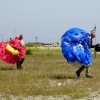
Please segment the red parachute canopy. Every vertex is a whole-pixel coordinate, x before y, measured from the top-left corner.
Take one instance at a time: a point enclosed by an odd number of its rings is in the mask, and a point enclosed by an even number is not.
[[[26,50],[26,46],[22,47],[20,46],[20,42],[18,37],[15,37],[15,38],[9,41],[5,42],[0,42],[0,59],[7,63],[11,64],[15,64],[19,59],[23,58],[24,55]]]

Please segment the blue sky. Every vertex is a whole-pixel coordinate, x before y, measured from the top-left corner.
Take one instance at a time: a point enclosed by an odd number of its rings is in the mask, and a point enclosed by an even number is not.
[[[70,28],[74,27],[78,27],[90,32],[94,27],[96,23],[97,30],[96,31],[97,33],[96,42],[99,42],[100,34],[100,0],[0,0],[0,34],[1,36],[0,41],[2,41],[2,35],[3,37],[3,41],[5,41],[11,37],[12,38],[14,38],[16,32],[17,35],[22,34],[24,34],[24,41],[27,42],[35,42],[36,40],[35,36],[36,37],[37,35],[37,41],[40,42],[49,43],[56,42],[60,42],[60,39],[64,32]]]

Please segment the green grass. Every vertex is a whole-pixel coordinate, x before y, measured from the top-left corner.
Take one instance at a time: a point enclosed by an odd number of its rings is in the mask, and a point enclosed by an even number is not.
[[[29,96],[33,96],[42,95],[46,96],[53,95],[51,96],[58,95],[66,95],[70,96],[74,99],[76,98],[80,98],[86,96],[88,96],[90,92],[92,92],[100,90],[99,85],[100,87],[100,74],[99,76],[100,70],[100,55],[98,54],[95,60],[93,54],[93,62],[90,70],[91,74],[95,77],[92,79],[86,78],[85,75],[85,69],[82,73],[80,78],[77,77],[75,73],[75,72],[77,69],[77,67],[74,67],[67,63],[61,52],[61,50],[50,49],[46,49],[44,50],[33,50],[33,54],[31,55],[26,55],[25,60],[25,61],[23,64],[23,69],[21,70],[17,70],[15,65],[4,63],[4,62],[0,60],[0,93],[6,94],[4,96],[8,97],[10,95],[19,96],[17,95]],[[59,83],[61,83],[60,87],[59,84]]]

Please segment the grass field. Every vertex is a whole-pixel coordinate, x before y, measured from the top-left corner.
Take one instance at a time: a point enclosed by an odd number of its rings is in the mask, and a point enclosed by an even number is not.
[[[11,96],[24,96],[22,97],[32,96],[34,97],[42,95],[43,96],[53,96],[57,98],[57,97],[62,96],[68,96],[72,98],[72,100],[79,98],[88,97],[92,92],[99,91],[100,89],[100,55],[98,54],[95,60],[93,54],[93,62],[90,70],[92,75],[95,77],[91,79],[85,77],[85,69],[82,73],[80,78],[77,77],[75,73],[75,72],[77,69],[77,67],[74,67],[67,63],[67,62],[63,56],[60,49],[33,49],[32,53],[34,54],[30,55],[26,55],[25,57],[25,61],[23,64],[23,69],[21,70],[17,70],[16,65],[8,64],[0,60],[0,98],[4,97],[9,98],[6,100],[10,100]],[[64,99],[62,100],[66,100],[68,99]],[[20,100],[22,99],[17,99]]]

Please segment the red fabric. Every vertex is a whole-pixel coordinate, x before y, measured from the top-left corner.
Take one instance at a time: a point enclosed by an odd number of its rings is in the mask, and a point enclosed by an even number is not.
[[[11,64],[15,64],[17,61],[18,60],[24,57],[25,52],[26,50],[26,46],[22,47],[20,46],[20,42],[18,37],[15,37],[15,38],[9,41],[5,42],[0,42],[0,59],[7,63]],[[6,45],[9,44],[10,44],[10,46],[16,50],[20,51],[19,52],[18,55],[13,55],[11,51],[10,53],[10,51],[6,49]]]

